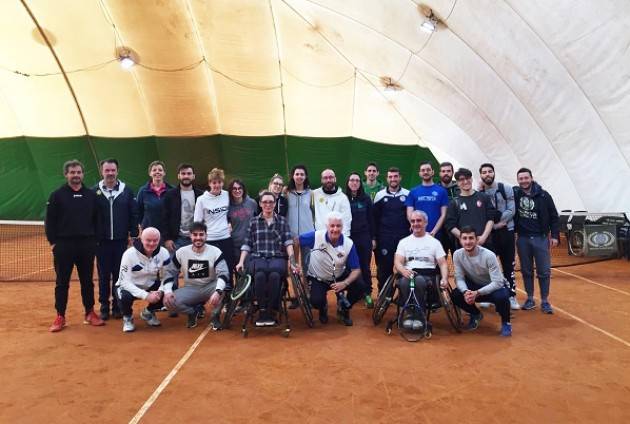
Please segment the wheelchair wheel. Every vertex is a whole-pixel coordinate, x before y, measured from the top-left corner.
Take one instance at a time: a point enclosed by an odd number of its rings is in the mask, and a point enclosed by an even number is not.
[[[453,304],[452,299],[452,289],[449,285],[447,288],[441,288],[438,290],[440,298],[440,301],[445,311],[447,317],[451,325],[456,332],[460,333],[462,332],[463,324],[460,310],[457,306]]]
[[[375,326],[379,324],[382,320],[389,307],[392,302],[395,292],[396,288],[394,283],[399,278],[398,274],[392,274],[387,280],[379,292],[372,314],[372,319]]]
[[[304,286],[299,276],[291,272],[291,280],[294,292],[299,304],[300,309],[304,317],[306,323],[309,328],[311,328],[314,326],[314,322],[312,308],[309,300]]]
[[[238,307],[244,304],[247,296],[244,296],[249,290],[251,286],[251,276],[248,274],[239,274],[234,288],[227,298],[227,304],[222,323],[222,329],[228,329],[235,314]]]

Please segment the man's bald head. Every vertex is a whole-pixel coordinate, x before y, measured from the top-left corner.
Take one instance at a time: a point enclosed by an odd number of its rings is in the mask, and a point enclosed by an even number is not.
[[[146,256],[151,256],[152,252],[159,246],[160,234],[159,230],[153,227],[146,227],[142,232],[140,237]]]
[[[325,190],[330,191],[334,190],[336,186],[336,177],[335,172],[331,169],[324,169],[321,174],[321,182],[322,186]]]

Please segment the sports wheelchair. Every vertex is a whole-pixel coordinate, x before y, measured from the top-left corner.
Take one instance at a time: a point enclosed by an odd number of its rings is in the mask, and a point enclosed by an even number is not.
[[[437,276],[433,278],[425,293],[425,299],[420,300],[416,298],[414,289],[415,278],[411,279],[408,299],[403,299],[403,305],[400,304],[400,291],[398,287],[398,281],[403,277],[396,273],[389,277],[379,292],[372,314],[372,319],[375,326],[380,324],[392,302],[397,305],[395,317],[386,323],[386,333],[391,334],[393,326],[397,325],[403,338],[408,341],[417,341],[423,338],[432,338],[432,326],[429,320],[432,313],[436,312],[439,308],[443,308],[449,322],[454,330],[458,333],[462,332],[463,324],[460,310],[452,303],[452,289],[450,285],[445,288],[441,288]],[[422,325],[415,325],[418,320]],[[420,301],[424,303],[422,309]]]
[[[241,328],[241,333],[244,338],[248,337],[249,333],[248,327],[253,324],[255,314],[258,310],[258,306],[255,300],[254,285],[250,274],[242,273],[238,274],[236,283],[231,293],[229,294],[222,323],[222,329],[230,329],[234,317],[237,313],[242,311],[244,316]],[[289,337],[291,329],[288,312],[288,304],[290,300],[287,283],[287,279],[283,278],[281,281],[281,295],[278,318],[278,323],[275,327],[282,327],[282,337]],[[299,277],[291,274],[291,280],[295,294],[307,324],[310,327],[314,326],[310,304],[306,295],[305,289]]]

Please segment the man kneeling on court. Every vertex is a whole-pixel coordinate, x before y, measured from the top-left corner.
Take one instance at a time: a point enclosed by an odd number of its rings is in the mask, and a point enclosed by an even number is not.
[[[337,318],[347,326],[353,326],[349,311],[353,304],[364,297],[364,289],[361,274],[359,261],[355,246],[350,238],[343,236],[343,216],[338,212],[334,211],[327,214],[327,229],[314,231],[300,235],[299,240],[300,246],[305,246],[311,249],[310,259],[307,272],[307,276],[311,287],[311,303],[313,307],[319,310],[319,319],[322,324],[328,323],[328,306],[326,294],[328,290],[334,290],[337,295]],[[347,290],[347,297],[342,293]]]
[[[403,308],[410,296],[410,280],[414,278],[414,291],[421,310],[425,312],[426,305],[425,294],[428,287],[432,286],[437,273],[436,268],[438,265],[441,277],[440,285],[445,288],[448,283],[448,267],[445,257],[445,253],[440,242],[431,235],[426,233],[428,218],[426,213],[420,210],[414,210],[409,217],[413,233],[400,241],[396,250],[394,268],[403,277],[397,282],[400,290],[400,306]],[[402,324],[407,330],[421,330],[424,322],[417,320],[405,319]]]
[[[296,272],[298,267],[294,259],[293,240],[287,220],[281,215],[274,213],[276,198],[271,192],[265,191],[260,196],[260,205],[262,212],[257,216],[251,218],[245,240],[241,248],[241,254],[239,262],[236,266],[237,272],[241,272],[244,267],[246,257],[251,254],[249,268],[254,280],[254,292],[259,308],[259,316],[255,323],[259,327],[276,325],[281,296],[281,279],[286,278],[287,256]]]
[[[478,245],[477,235],[472,227],[466,226],[460,230],[459,240],[462,247],[454,253],[453,258],[457,288],[453,292],[453,303],[470,314],[470,321],[467,326],[467,330],[474,330],[478,328],[480,322],[483,317],[479,309],[475,306],[475,302],[485,302],[494,303],[496,311],[500,314],[502,323],[500,335],[505,336],[511,336],[512,330],[510,319],[510,305],[509,301],[510,293],[507,282],[502,273],[496,255],[491,251]]]
[[[229,280],[229,273],[228,266],[220,249],[206,243],[207,226],[202,222],[194,222],[190,229],[190,234],[192,245],[181,247],[176,251],[169,269],[169,273],[172,280],[164,284],[164,294],[163,303],[171,311],[188,314],[187,328],[195,328],[201,311],[199,306],[209,301],[210,311],[219,305],[224,290]],[[181,268],[184,280],[184,286],[173,291],[171,287],[179,274]],[[213,322],[213,330],[219,330],[218,326]]]
[[[161,325],[154,312],[163,306],[162,300],[165,284],[172,283],[172,278],[167,276],[166,268],[171,262],[170,255],[165,248],[159,246],[160,233],[156,228],[148,227],[143,230],[140,240],[135,240],[132,247],[128,248],[122,256],[119,277],[116,290],[120,309],[123,315],[123,332],[131,332],[135,330],[132,307],[135,300],[140,299],[147,300],[149,304],[141,312],[139,316],[151,326],[157,326]]]

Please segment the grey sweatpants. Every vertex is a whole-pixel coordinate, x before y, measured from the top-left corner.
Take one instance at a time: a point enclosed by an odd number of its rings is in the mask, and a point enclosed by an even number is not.
[[[187,285],[179,288],[173,292],[175,296],[175,302],[176,306],[175,311],[179,313],[192,314],[195,310],[195,306],[207,302],[216,289],[216,281],[203,286]]]

